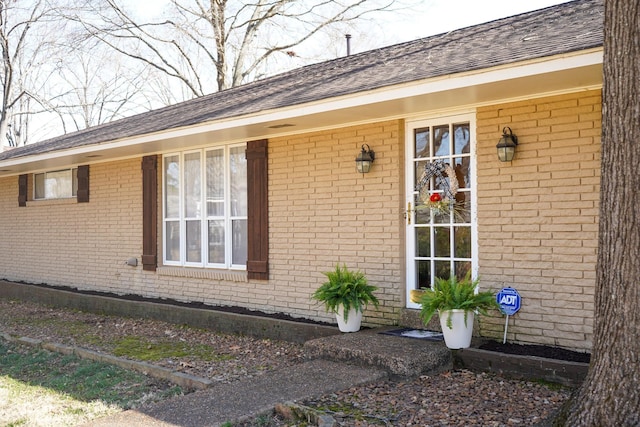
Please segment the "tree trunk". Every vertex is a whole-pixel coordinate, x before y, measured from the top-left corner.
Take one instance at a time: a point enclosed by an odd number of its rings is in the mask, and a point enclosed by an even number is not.
[[[640,0],[605,0],[605,23],[602,148],[599,238],[596,284],[594,338],[589,374],[569,406],[566,419],[555,424],[571,426],[640,426],[640,284],[640,153]]]
[[[227,88],[226,76],[227,68],[226,49],[227,41],[227,37],[225,25],[226,0],[211,0],[211,11],[210,22],[213,28],[216,48],[216,59],[215,63],[216,69],[216,75],[218,91],[221,91]]]

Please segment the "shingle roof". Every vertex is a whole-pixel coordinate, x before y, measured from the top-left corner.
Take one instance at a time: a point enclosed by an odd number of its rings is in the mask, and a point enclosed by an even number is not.
[[[603,45],[603,0],[578,0],[567,3],[437,35],[303,67],[268,78],[167,107],[147,112],[1,153],[0,160],[4,160],[94,144],[222,119],[226,119],[267,110],[282,108],[344,95],[353,94],[414,81],[598,47]]]

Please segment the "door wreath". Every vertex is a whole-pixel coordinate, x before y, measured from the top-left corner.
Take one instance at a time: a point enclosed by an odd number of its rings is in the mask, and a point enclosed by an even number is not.
[[[419,203],[416,207],[418,210],[423,209],[428,209],[436,215],[443,215],[452,212],[456,213],[457,209],[455,205],[456,201],[455,197],[459,189],[459,185],[455,171],[450,164],[446,163],[442,160],[437,160],[425,164],[424,170],[417,182],[416,187],[418,194]],[[430,193],[429,188],[429,183],[433,177],[435,180],[435,188],[441,189]]]

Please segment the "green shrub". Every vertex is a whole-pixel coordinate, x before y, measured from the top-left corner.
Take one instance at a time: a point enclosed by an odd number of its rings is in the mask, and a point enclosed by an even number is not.
[[[453,275],[448,279],[436,278],[432,289],[424,289],[423,293],[419,301],[422,306],[420,315],[424,323],[427,324],[436,312],[446,311],[456,309],[460,309],[465,310],[465,323],[466,325],[468,311],[477,311],[482,314],[486,315],[488,309],[499,308],[493,291],[477,292],[479,279],[472,280],[469,271],[464,278],[460,279]],[[450,314],[447,319],[447,326],[452,329],[452,322]]]
[[[325,304],[326,311],[336,313],[341,305],[344,307],[344,320],[348,321],[348,313],[350,309],[362,312],[367,305],[371,303],[377,308],[380,303],[374,293],[378,288],[369,284],[363,273],[359,271],[351,271],[344,264],[341,268],[338,263],[335,270],[322,273],[329,279],[317,289],[312,296],[312,298]]]

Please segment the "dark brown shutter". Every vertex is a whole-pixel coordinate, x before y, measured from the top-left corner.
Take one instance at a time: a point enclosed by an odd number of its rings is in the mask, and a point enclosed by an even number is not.
[[[89,202],[89,165],[85,165],[77,167],[77,203],[85,203]]]
[[[19,176],[18,182],[19,186],[19,194],[18,199],[19,207],[26,207],[27,200],[28,186],[28,174],[24,174]]]
[[[267,140],[258,140],[247,143],[246,155],[247,163],[248,230],[248,251],[247,270],[249,279],[268,280],[268,186],[267,163]]]
[[[143,251],[142,258],[143,270],[152,271],[156,271],[157,263],[157,155],[143,157],[142,162],[143,221],[142,225],[143,229]]]

